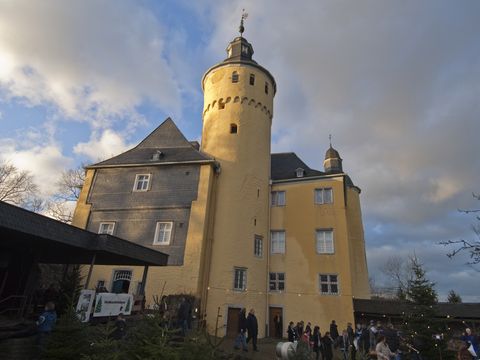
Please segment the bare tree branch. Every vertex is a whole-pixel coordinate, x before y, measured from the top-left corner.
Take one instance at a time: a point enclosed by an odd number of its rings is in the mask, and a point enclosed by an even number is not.
[[[21,171],[12,164],[8,162],[2,162],[0,165],[0,200],[16,205],[22,206],[26,205],[35,198],[37,198],[36,202],[37,206],[39,204],[37,195],[38,191],[38,187],[33,180],[33,176],[27,171]]]

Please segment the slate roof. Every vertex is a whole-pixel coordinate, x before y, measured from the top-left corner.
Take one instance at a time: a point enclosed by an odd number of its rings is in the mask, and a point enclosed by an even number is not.
[[[300,168],[304,169],[304,177],[302,178],[326,175],[324,172],[318,170],[312,169],[307,165],[294,153],[290,152],[291,153],[283,153],[271,154],[271,178],[273,181],[277,180],[281,180],[292,179],[296,178],[296,170]]]
[[[213,162],[213,158],[198,150],[198,142],[189,142],[179,130],[171,118],[168,118],[160,125],[141,142],[135,147],[127,151],[109,159],[92,165],[87,166],[87,168],[97,168],[122,165],[147,165],[167,163],[209,162]],[[154,160],[152,157],[158,151],[162,153],[159,159]]]
[[[105,234],[99,234],[87,231],[32,212],[4,202],[0,201],[0,253],[11,250],[23,250],[28,249],[29,252],[34,253],[40,263],[47,263],[62,264],[66,263],[75,264],[89,264],[95,252],[96,256],[95,263],[99,265],[146,265],[167,266],[168,255],[163,253],[117,237]]]
[[[408,304],[405,302],[395,300],[373,299],[353,299],[353,303],[354,311],[358,313],[362,313],[371,315],[375,314],[381,316],[385,315],[390,316],[402,316],[402,312],[407,309]],[[450,316],[450,318],[471,319],[480,319],[480,303],[463,303],[459,304],[439,303],[433,307],[437,312],[438,316],[443,317]]]

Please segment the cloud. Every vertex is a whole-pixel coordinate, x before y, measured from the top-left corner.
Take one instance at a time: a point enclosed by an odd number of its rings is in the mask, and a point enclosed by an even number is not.
[[[88,142],[77,143],[74,147],[74,152],[78,155],[85,155],[91,160],[98,161],[115,156],[133,146],[133,144],[126,144],[123,136],[116,132],[110,129],[106,129],[100,133],[94,132]]]
[[[72,165],[72,160],[66,157],[62,154],[62,150],[57,144],[42,144],[30,142],[28,146],[27,141],[20,144],[12,139],[4,139],[0,141],[0,160],[10,162],[19,169],[28,171],[33,175],[34,181],[38,186],[40,191],[39,197],[46,198],[56,192],[57,188],[57,183],[60,177],[62,171]]]
[[[13,2],[2,2],[0,9],[0,85],[4,99],[21,101],[28,106],[48,106],[61,117],[88,121],[93,128],[107,128],[118,119],[127,118],[131,121],[140,120],[136,108],[146,101],[175,114],[181,113],[179,86],[171,69],[165,49],[167,31],[149,10],[131,1],[94,1],[68,2],[53,0],[34,2],[21,0]]]

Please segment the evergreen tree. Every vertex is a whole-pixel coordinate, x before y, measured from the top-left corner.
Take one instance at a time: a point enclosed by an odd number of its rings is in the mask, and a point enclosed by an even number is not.
[[[410,265],[413,276],[408,282],[406,294],[407,306],[404,316],[404,331],[409,343],[419,350],[424,360],[447,359],[451,356],[447,352],[446,341],[441,337],[446,330],[442,324],[436,317],[436,312],[435,307],[438,298],[433,283],[426,278],[426,272],[417,257],[414,256],[410,258]]]
[[[67,308],[63,315],[59,319],[58,323],[47,342],[47,348],[43,358],[47,360],[63,360],[68,359],[72,360],[76,359],[80,359],[81,355],[87,353],[89,349],[89,338],[87,328],[78,318],[72,302]]]
[[[450,303],[455,304],[462,303],[462,299],[459,294],[457,294],[454,290],[450,290],[447,300],[449,304]]]
[[[71,310],[70,307],[76,308],[77,303],[82,287],[81,283],[82,279],[81,270],[79,265],[73,265],[66,273],[64,277],[59,284],[59,295],[58,304],[56,304],[56,309],[58,314],[61,315]]]

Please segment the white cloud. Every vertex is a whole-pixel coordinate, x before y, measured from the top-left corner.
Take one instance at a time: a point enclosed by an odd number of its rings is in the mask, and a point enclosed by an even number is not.
[[[28,105],[49,105],[62,116],[89,121],[94,128],[108,127],[119,118],[126,117],[138,120],[136,107],[146,101],[175,114],[181,113],[179,87],[169,65],[165,49],[166,30],[148,10],[131,1],[92,1],[68,2],[56,0],[37,2],[20,0],[0,3],[0,86],[6,99],[18,99]]]
[[[118,133],[110,129],[106,129],[100,133],[94,132],[88,142],[79,143],[74,146],[74,152],[78,155],[84,155],[94,161],[98,161],[115,156],[133,146],[132,144],[126,144],[124,138]]]
[[[7,161],[11,163],[21,170],[27,170],[33,175],[34,181],[38,186],[40,191],[39,197],[46,198],[56,192],[57,188],[56,184],[60,178],[61,172],[66,168],[72,165],[72,160],[63,155],[60,147],[55,144],[36,144],[32,143],[30,146],[26,147],[10,139],[4,139],[0,141],[0,160]]]

